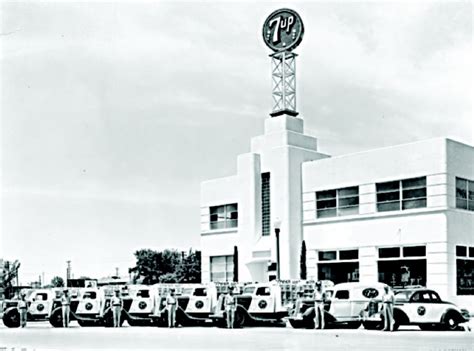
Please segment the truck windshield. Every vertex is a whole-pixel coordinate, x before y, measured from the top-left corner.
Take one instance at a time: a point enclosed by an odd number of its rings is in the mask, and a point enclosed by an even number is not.
[[[253,294],[256,288],[257,287],[251,286],[247,286],[249,287],[245,287],[243,290],[243,294]]]

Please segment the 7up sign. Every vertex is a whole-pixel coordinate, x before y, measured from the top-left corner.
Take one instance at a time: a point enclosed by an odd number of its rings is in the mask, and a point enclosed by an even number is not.
[[[304,27],[301,18],[295,11],[288,9],[280,9],[273,12],[266,20],[263,27],[263,38],[267,46],[274,51],[290,51],[298,46],[302,39],[304,31]]]

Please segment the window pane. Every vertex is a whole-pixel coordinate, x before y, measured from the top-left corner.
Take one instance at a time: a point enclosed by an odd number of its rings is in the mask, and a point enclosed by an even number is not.
[[[468,201],[464,199],[456,198],[456,208],[464,209],[468,209]]]
[[[347,188],[340,189],[339,188],[338,193],[339,198],[351,196],[358,195],[359,192],[358,187],[349,187]]]
[[[335,208],[336,206],[336,199],[332,199],[334,200],[318,200],[317,203],[317,209]]]
[[[468,210],[473,211],[474,211],[474,201],[468,201]]]
[[[379,257],[382,258],[400,257],[400,248],[398,247],[391,247],[389,248],[379,248]]]
[[[376,184],[376,188],[377,192],[383,192],[387,191],[398,190],[399,188],[399,181],[389,181],[391,182],[378,183]]]
[[[426,207],[426,199],[420,199],[416,200],[407,200],[403,201],[403,210],[409,209],[420,208]]]
[[[359,203],[359,198],[358,196],[356,197],[350,197],[339,199],[339,208],[343,207],[352,206],[357,206]]]
[[[334,207],[334,209],[321,210],[317,210],[317,218],[322,218],[333,217],[337,216],[337,211]]]
[[[226,228],[236,228],[238,225],[238,220],[227,220],[226,223]]]
[[[340,259],[343,260],[358,259],[358,250],[356,249],[354,250],[340,250],[339,255]]]
[[[379,212],[389,211],[393,211],[400,210],[400,204],[397,200],[397,202],[389,202],[385,203],[377,204],[377,208]]]
[[[467,247],[465,246],[456,246],[456,255],[459,256],[463,256],[463,257],[467,256]]]
[[[321,251],[318,254],[320,262],[321,261],[336,260],[336,251]]]
[[[469,187],[468,191],[469,195],[469,200],[474,200],[474,181],[469,181]]]
[[[357,206],[352,207],[340,208],[338,210],[338,214],[339,216],[343,216],[350,215],[359,214],[359,207]]]
[[[387,202],[392,201],[399,200],[400,196],[399,192],[398,191],[396,192],[391,192],[381,193],[377,193],[377,201],[378,203],[383,202]]]
[[[226,205],[226,211],[228,212],[232,212],[237,211],[237,204],[228,204],[230,205]]]
[[[329,190],[327,191],[321,191],[316,193],[316,196],[317,200],[326,199],[335,199],[336,197],[336,190]]]
[[[418,188],[420,189],[404,190],[403,191],[403,199],[419,198],[426,197],[427,191],[426,193],[426,188]]]
[[[210,229],[224,229],[225,227],[225,222],[223,221],[219,221],[215,222],[211,222],[210,225]]]
[[[413,247],[404,247],[403,250],[403,256],[408,257],[422,256],[426,256],[426,247],[424,246],[415,246]]]
[[[422,177],[418,178],[415,178],[402,180],[402,188],[404,189],[422,187],[426,187],[426,177]]]
[[[462,179],[460,178],[456,178],[456,197],[461,198],[467,198],[467,180]]]
[[[456,259],[457,281],[457,295],[474,295],[474,260]]]

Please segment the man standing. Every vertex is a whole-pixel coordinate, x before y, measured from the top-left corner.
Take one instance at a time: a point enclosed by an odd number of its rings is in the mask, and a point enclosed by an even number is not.
[[[21,292],[20,295],[20,299],[18,303],[18,307],[20,316],[20,327],[23,328],[25,327],[27,322],[27,318],[28,304],[25,298],[26,298],[26,294],[23,292]]]
[[[69,327],[70,313],[70,297],[67,289],[64,289],[63,294],[61,298],[62,318],[63,327],[67,328]]]
[[[385,292],[383,298],[383,310],[384,322],[384,326],[383,330],[386,331],[393,331],[394,327],[393,309],[394,297],[394,296],[389,286],[385,286],[384,289]]]
[[[236,308],[236,300],[234,296],[233,291],[234,287],[230,286],[228,292],[228,293],[225,297],[226,321],[227,319],[227,328],[233,329],[234,328],[234,324]]]
[[[325,294],[324,292],[320,281],[316,282],[316,289],[314,293],[315,309],[315,316],[314,320],[315,324],[315,329],[324,329],[325,327],[324,314],[324,306]]]
[[[168,327],[173,329],[176,325],[176,314],[177,302],[174,292],[175,294],[175,289],[171,288],[169,293],[166,299],[167,312],[168,318]]]
[[[120,291],[121,290],[117,289],[115,291],[115,295],[112,297],[111,302],[111,306],[113,317],[113,327],[116,328],[120,327],[121,323],[121,318],[122,300],[120,296]]]

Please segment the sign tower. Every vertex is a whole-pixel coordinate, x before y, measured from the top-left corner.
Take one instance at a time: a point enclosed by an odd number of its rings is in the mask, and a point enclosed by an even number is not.
[[[296,64],[295,62],[297,54],[292,51],[298,46],[302,40],[304,32],[304,28],[303,23],[298,13],[290,9],[279,9],[270,14],[264,23],[263,28],[263,37],[265,44],[275,52],[271,54],[272,89],[273,107],[270,116],[275,117],[285,114],[295,117],[299,114],[296,110]]]

